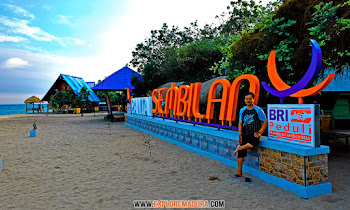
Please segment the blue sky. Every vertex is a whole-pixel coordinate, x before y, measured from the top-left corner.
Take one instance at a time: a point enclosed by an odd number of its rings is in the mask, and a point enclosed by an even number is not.
[[[148,36],[153,29],[160,29],[164,22],[170,26],[175,25],[181,28],[196,20],[202,25],[215,22],[215,16],[225,12],[230,0],[180,0],[176,1],[162,0],[29,0],[22,1],[17,0],[0,0],[0,104],[8,104],[23,103],[26,98],[35,95],[41,99],[61,73],[81,77],[86,81],[95,81],[103,79],[124,66],[131,60],[134,48]]]

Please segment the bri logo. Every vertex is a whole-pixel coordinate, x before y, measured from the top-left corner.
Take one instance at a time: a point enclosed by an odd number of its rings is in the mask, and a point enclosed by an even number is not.
[[[309,118],[303,119],[305,113],[306,114],[311,114],[311,110],[292,110],[291,113],[292,117],[293,115],[297,115],[297,118],[295,119],[291,119],[291,122],[304,123],[309,123],[311,120],[311,118]]]

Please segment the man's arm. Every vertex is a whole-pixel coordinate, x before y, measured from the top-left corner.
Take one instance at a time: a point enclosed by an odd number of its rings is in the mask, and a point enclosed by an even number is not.
[[[265,130],[267,127],[268,123],[267,119],[263,121],[263,124],[259,131],[260,134],[262,134]]]
[[[268,123],[267,119],[263,121],[262,126],[259,130],[259,131],[254,133],[255,138],[256,137],[260,137],[265,130],[268,124]]]
[[[243,125],[242,120],[239,121],[239,127],[238,125],[239,130],[238,128],[239,136],[239,144],[241,144],[242,140],[242,123]]]

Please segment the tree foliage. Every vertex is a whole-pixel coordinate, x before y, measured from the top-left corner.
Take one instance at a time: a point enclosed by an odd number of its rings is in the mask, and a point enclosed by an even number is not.
[[[276,54],[277,66],[283,79],[292,83],[299,80],[305,73],[308,68],[311,58],[311,48],[310,39],[315,39],[320,44],[323,54],[323,69],[330,66],[335,68],[339,66],[348,65],[350,53],[349,49],[350,35],[349,25],[350,12],[349,1],[301,0],[289,0],[280,6],[275,13],[270,14],[252,29],[243,34],[238,40],[232,43],[227,54],[222,63],[219,64],[215,70],[222,68],[226,68],[226,73],[232,78],[248,73],[254,74],[263,80],[268,80],[266,72],[267,59],[271,50],[277,50]]]
[[[209,70],[212,65],[221,59],[222,55],[222,48],[227,42],[228,38],[223,38],[218,36],[218,28],[212,25],[206,25],[199,29],[197,22],[193,22],[182,30],[174,26],[170,29],[165,23],[160,30],[152,30],[150,37],[145,39],[143,43],[138,44],[133,54],[133,58],[130,63],[142,73],[143,77],[142,79],[133,78],[132,83],[138,91],[136,94],[145,95],[147,91],[151,90],[167,82],[174,81],[183,81],[187,82],[202,81],[212,77],[215,73]]]
[[[69,105],[73,107],[79,107],[81,104],[82,98],[79,96],[73,93],[66,91],[58,91],[56,94],[52,95],[49,102],[50,106],[57,109],[58,108],[63,106],[64,105]]]
[[[86,87],[82,87],[80,90],[78,95],[80,96],[77,96],[81,98],[81,104],[82,108],[83,108],[81,112],[81,116],[83,116],[84,108],[87,108],[90,103],[89,94],[90,96],[90,91],[88,91]]]
[[[111,102],[111,105],[126,105],[127,103],[127,99],[125,93],[121,92],[123,93],[118,92],[120,93],[113,91],[111,91],[107,94],[109,94]]]
[[[233,0],[227,8],[227,12],[217,16],[218,25],[208,24],[201,28],[195,22],[181,30],[173,25],[170,29],[166,23],[160,30],[152,30],[150,37],[146,38],[143,43],[137,45],[130,63],[142,73],[143,79],[139,80],[133,77],[132,83],[139,91],[140,95],[145,95],[147,91],[151,90],[167,82],[174,81],[183,81],[187,83],[206,80],[223,73],[233,79],[243,74],[253,74],[262,80],[268,81],[266,69],[267,61],[271,50],[276,50],[277,67],[283,80],[291,84],[300,80],[308,68],[311,58],[311,48],[310,39],[314,39],[320,44],[323,55],[323,70],[327,67],[338,68],[348,64],[350,56],[350,1],[338,0],[276,0],[269,3],[265,6],[252,0]]]

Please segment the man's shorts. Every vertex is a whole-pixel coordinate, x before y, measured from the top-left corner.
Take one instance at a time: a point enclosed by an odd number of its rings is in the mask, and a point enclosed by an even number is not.
[[[245,144],[249,143],[255,147],[257,147],[259,144],[259,138],[254,137],[254,134],[252,134],[248,135],[242,136],[242,141],[241,145],[245,145]],[[246,157],[247,155],[247,150],[242,150],[238,151],[238,157]]]

